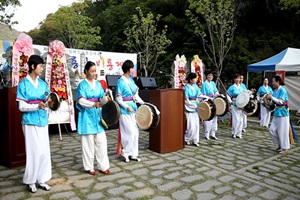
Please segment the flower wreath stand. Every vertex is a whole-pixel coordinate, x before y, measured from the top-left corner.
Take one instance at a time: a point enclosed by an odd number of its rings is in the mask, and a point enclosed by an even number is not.
[[[73,103],[73,99],[68,68],[66,62],[66,49],[63,43],[59,40],[55,40],[51,42],[50,41],[49,45],[47,57],[45,77],[45,80],[49,86],[51,92],[55,92],[59,96],[61,103],[60,108],[56,111],[50,111],[49,116],[49,124],[58,124],[60,140],[62,140],[61,130],[60,128],[60,124],[70,123],[72,131],[76,130],[75,115]]]
[[[28,35],[24,33],[21,33],[17,38],[13,45],[12,65],[12,87],[14,87],[18,85],[20,81],[26,77],[28,72],[28,63],[27,63],[29,58],[33,53],[33,47],[32,38]]]
[[[203,78],[204,76],[203,69],[204,71],[203,67],[203,63],[201,59],[200,59],[198,55],[194,55],[194,58],[192,62],[191,63],[191,72],[196,73],[197,77],[197,84],[200,89],[202,86],[202,85],[204,78]]]
[[[185,57],[183,54],[180,58],[178,54],[177,53],[174,63],[175,68],[174,71],[174,88],[179,89],[184,89],[184,88],[186,84],[186,71],[185,73],[186,68],[186,64],[187,62]]]

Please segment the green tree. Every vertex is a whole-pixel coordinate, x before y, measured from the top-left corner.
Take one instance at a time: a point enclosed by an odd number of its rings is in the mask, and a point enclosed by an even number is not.
[[[42,34],[47,36],[46,37],[47,42],[57,39],[63,42],[67,48],[86,49],[93,49],[95,45],[100,43],[101,37],[99,36],[100,28],[99,26],[92,26],[92,19],[91,19],[85,15],[85,9],[87,5],[83,2],[84,3],[73,3],[71,7],[66,6],[60,7],[58,11],[53,14],[49,14],[44,22],[40,25],[40,32],[36,31],[32,31],[37,36]],[[34,40],[37,39],[43,39],[41,38],[33,38]],[[40,41],[40,43],[45,43],[45,41]]]
[[[15,21],[11,21],[11,19],[14,15],[14,12],[10,11],[10,8],[13,7],[19,6],[21,5],[19,0],[0,0],[0,24],[5,24],[10,26],[10,28],[12,24],[17,24],[19,23]]]
[[[204,51],[207,55],[210,62],[218,69],[218,73],[217,77],[218,79],[222,71],[223,65],[224,60],[230,49],[233,40],[234,34],[236,28],[235,15],[236,3],[232,0],[189,0],[190,5],[188,10],[186,12],[187,16],[189,17],[195,28],[194,33],[200,37],[202,41]]]
[[[295,12],[298,14],[300,14],[300,9],[299,11],[300,5],[300,0],[280,0],[279,4],[283,6],[282,9],[294,9],[298,10]]]
[[[166,25],[162,30],[157,30],[157,24],[161,16],[160,14],[155,17],[150,11],[145,17],[140,7],[137,7],[138,15],[134,14],[132,17],[132,24],[127,27],[124,32],[127,38],[123,45],[127,47],[129,51],[138,53],[139,55],[141,67],[145,70],[145,76],[148,76],[148,69],[152,70],[150,75],[151,77],[156,67],[158,57],[161,55],[166,53],[165,48],[171,44],[171,41],[166,37],[167,27]]]

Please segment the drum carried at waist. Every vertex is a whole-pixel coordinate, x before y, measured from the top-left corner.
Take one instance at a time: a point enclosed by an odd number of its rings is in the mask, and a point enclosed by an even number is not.
[[[113,100],[109,100],[103,105],[102,106],[102,114],[101,121],[104,126],[108,129],[109,126],[113,126],[113,125],[117,124],[118,121],[120,117],[120,110],[119,106],[117,102]]]
[[[257,110],[258,106],[257,101],[255,98],[250,98],[250,94],[247,92],[243,92],[239,94],[236,99],[236,106],[239,108],[243,109],[244,113],[249,116],[254,114]]]
[[[212,120],[216,114],[216,106],[213,100],[209,99],[202,101],[198,104],[198,114],[201,119],[205,121],[207,120],[208,121]]]
[[[109,90],[105,93],[107,94],[103,96],[101,100],[102,106],[102,114],[101,121],[102,123],[105,127],[107,129],[110,127],[108,126],[113,126],[118,123],[120,116],[120,108],[117,102],[113,100],[112,90]]]
[[[273,104],[272,100],[267,99],[267,95],[269,94],[265,94],[262,98],[262,102],[261,100],[262,105],[268,109],[269,111],[273,112],[275,109],[276,105],[274,104]]]
[[[135,117],[136,117],[136,122],[139,128],[145,131],[149,131],[155,128],[156,128],[159,123],[160,119],[160,113],[154,105],[149,103],[144,103],[146,104],[142,105],[137,109]]]
[[[46,101],[46,103],[50,110],[55,111],[57,111],[60,107],[60,99],[57,93],[53,92],[51,92],[48,97]]]
[[[216,110],[216,115],[220,117],[224,116],[225,115],[226,115],[229,110],[230,106],[228,101],[227,98],[221,95],[217,96],[217,97],[213,99],[214,104],[215,102]]]

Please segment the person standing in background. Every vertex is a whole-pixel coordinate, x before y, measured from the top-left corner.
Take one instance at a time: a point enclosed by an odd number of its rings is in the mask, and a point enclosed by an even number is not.
[[[273,92],[271,87],[269,86],[268,85],[268,78],[265,77],[263,81],[263,85],[259,87],[257,94],[260,99],[260,126],[262,126],[268,128],[270,121],[271,115],[271,111],[265,106],[262,98],[267,94],[272,94]]]
[[[116,100],[120,106],[119,131],[119,140],[122,143],[117,145],[122,145],[122,156],[124,157],[124,161],[127,163],[132,160],[139,162],[142,160],[138,158],[139,152],[139,129],[136,122],[135,113],[137,110],[137,103],[144,104],[144,101],[140,97],[138,93],[138,89],[139,89],[132,78],[134,70],[133,68],[134,66],[133,61],[127,60],[122,64],[123,76],[117,81],[116,88]]]
[[[196,73],[191,73],[187,76],[186,81],[187,79],[187,84],[184,89],[185,97],[185,113],[187,121],[187,127],[186,129],[184,138],[186,145],[190,145],[191,143],[195,146],[199,146],[200,122],[200,121],[197,108],[200,100],[204,98],[210,98],[207,96],[202,95],[200,90],[197,84],[197,77]]]
[[[213,73],[210,71],[208,71],[204,74],[206,74],[206,79],[202,85],[201,92],[204,95],[209,96],[207,97],[213,98],[217,97],[219,94],[216,84],[213,80]],[[216,114],[213,119],[208,121],[204,121],[205,137],[208,141],[211,138],[216,140],[217,139],[216,134],[215,136],[218,126],[218,117]]]
[[[80,82],[77,89],[76,98],[76,107],[79,111],[78,116],[78,132],[81,136],[82,150],[82,156],[83,164],[85,171],[92,175],[96,175],[96,171],[94,169],[94,162],[95,156],[98,166],[99,172],[103,174],[110,174],[110,167],[107,149],[107,139],[105,131],[100,119],[102,108],[101,99],[104,97],[105,93],[99,81],[95,80],[96,76],[96,66],[94,62],[88,61],[85,66],[84,73],[86,78]]]
[[[42,74],[44,61],[39,55],[31,55],[28,61],[28,76],[19,82],[17,89],[16,101],[17,101],[19,109],[22,113],[22,128],[25,138],[26,160],[26,165],[23,179],[23,183],[27,184],[29,192],[33,193],[37,192],[36,183],[38,183],[38,187],[44,190],[49,191],[51,188],[46,182],[50,180],[52,176],[51,156],[50,149],[48,127],[48,117],[46,101],[50,93],[50,89],[46,82],[39,78]]]
[[[274,88],[274,90],[272,94],[267,94],[267,99],[272,100],[272,101],[276,106],[274,111],[269,133],[273,143],[278,145],[277,149],[276,150],[280,152],[278,153],[284,154],[288,154],[288,149],[290,149],[289,130],[290,125],[290,121],[288,105],[288,94],[285,88],[283,87],[284,83],[281,77],[277,75],[272,79],[272,84]]]
[[[234,77],[234,84],[229,87],[227,91],[227,99],[230,104],[231,104],[232,120],[232,137],[235,138],[242,138],[243,120],[243,111],[242,109],[237,107],[236,103],[236,99],[239,94],[245,91],[244,88],[241,87],[240,82],[240,74],[235,74]]]
[[[247,124],[247,116],[243,111],[242,120],[242,125],[243,123],[242,128],[242,132],[246,133],[244,132],[246,132]],[[248,90],[246,86],[243,82],[244,81],[244,77],[242,74],[240,77],[240,87],[245,91],[247,91]]]

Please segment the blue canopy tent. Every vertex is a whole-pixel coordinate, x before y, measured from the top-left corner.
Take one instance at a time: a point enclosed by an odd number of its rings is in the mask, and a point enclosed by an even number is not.
[[[271,57],[256,63],[250,64],[248,65],[247,76],[247,87],[248,85],[248,80],[249,72],[263,72],[263,76],[265,76],[265,72],[269,71],[273,71],[273,72],[277,71],[294,72],[300,72],[300,49],[294,48],[290,48],[290,47]],[[285,78],[286,88],[288,90],[289,94],[289,103],[291,107],[289,107],[293,110],[297,110],[299,108],[300,102],[299,93],[300,95],[299,80],[299,76],[291,77],[290,76]]]
[[[253,64],[249,64],[248,67],[248,72],[252,72],[271,71],[300,71],[300,49],[292,48],[289,47],[283,51],[269,58],[259,62]]]

